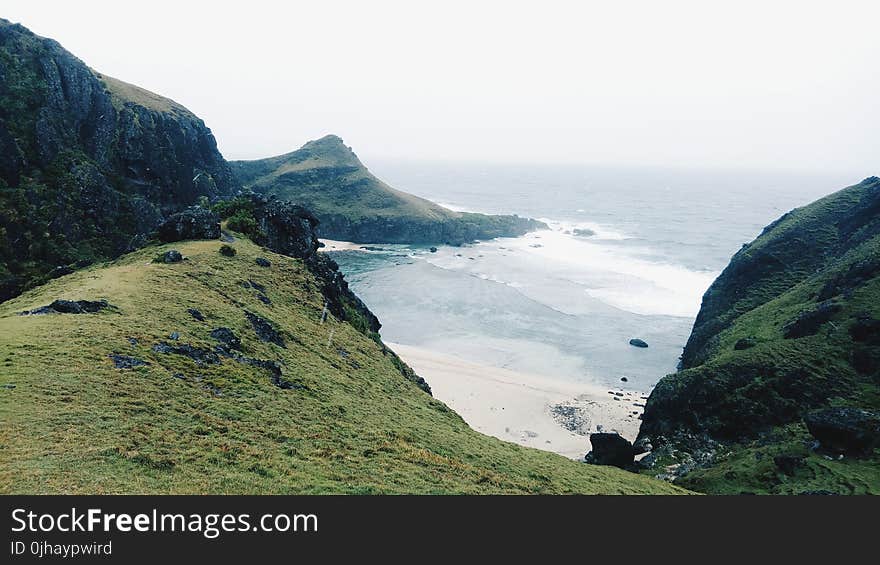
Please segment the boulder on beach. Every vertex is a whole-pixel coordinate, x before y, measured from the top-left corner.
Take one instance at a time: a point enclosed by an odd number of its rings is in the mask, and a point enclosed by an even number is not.
[[[609,433],[602,432],[590,434],[590,440],[592,447],[592,451],[587,454],[584,459],[586,463],[601,465],[607,465],[625,468],[633,464],[634,461],[635,451],[631,443],[617,433]]]
[[[638,338],[634,338],[630,340],[629,339],[629,344],[635,347],[643,348],[647,348],[649,347],[647,343],[643,340]]]

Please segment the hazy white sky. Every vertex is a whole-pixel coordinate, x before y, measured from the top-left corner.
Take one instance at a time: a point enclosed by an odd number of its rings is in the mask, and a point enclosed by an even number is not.
[[[880,2],[693,1],[465,2],[319,1],[167,2],[4,0],[0,15],[57,40],[97,70],[173,98],[198,114],[212,128],[227,159],[254,158],[286,152],[329,132],[342,136],[363,158],[591,163],[842,171],[860,177],[880,173]]]

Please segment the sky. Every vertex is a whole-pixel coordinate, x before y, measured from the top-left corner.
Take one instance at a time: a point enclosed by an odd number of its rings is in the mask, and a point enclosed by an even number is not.
[[[4,0],[0,15],[54,39],[97,70],[179,101],[207,122],[227,159],[258,158],[287,152],[328,133],[338,134],[368,163],[370,159],[626,165],[844,172],[860,178],[880,171],[880,2],[739,1],[735,2],[541,1],[331,1],[165,2]]]

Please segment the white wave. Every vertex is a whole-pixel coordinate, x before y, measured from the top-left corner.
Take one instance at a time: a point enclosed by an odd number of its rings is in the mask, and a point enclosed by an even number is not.
[[[578,230],[588,230],[594,234],[588,237],[591,239],[620,241],[630,239],[630,236],[607,226],[593,222],[585,221],[574,222],[568,221],[559,221],[546,218],[541,218],[541,220],[548,225],[551,231],[561,232],[566,235],[575,235]],[[576,236],[580,238],[585,236]]]
[[[694,317],[699,310],[702,294],[718,274],[714,272],[694,270],[659,259],[649,259],[658,255],[648,248],[627,244],[612,243],[628,239],[627,235],[606,227],[586,222],[547,222],[551,229],[531,233],[518,238],[503,238],[460,248],[443,248],[425,260],[440,268],[465,272],[472,276],[512,287],[538,302],[567,313],[582,314],[595,309],[589,302],[588,297],[615,308],[639,314]],[[572,235],[575,227],[591,229],[597,234],[591,238]]]

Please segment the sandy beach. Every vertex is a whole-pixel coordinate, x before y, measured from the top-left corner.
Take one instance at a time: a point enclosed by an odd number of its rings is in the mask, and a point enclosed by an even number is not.
[[[362,244],[355,243],[351,242],[326,239],[319,239],[320,242],[324,244],[324,247],[319,248],[319,251],[362,251]]]
[[[412,346],[388,343],[391,348],[430,384],[435,397],[450,406],[473,428],[482,433],[519,444],[558,453],[579,460],[590,450],[589,434],[598,431],[615,431],[632,441],[637,434],[646,394],[621,388],[610,389],[588,385],[568,383],[543,376],[512,371],[465,361],[446,354]]]

